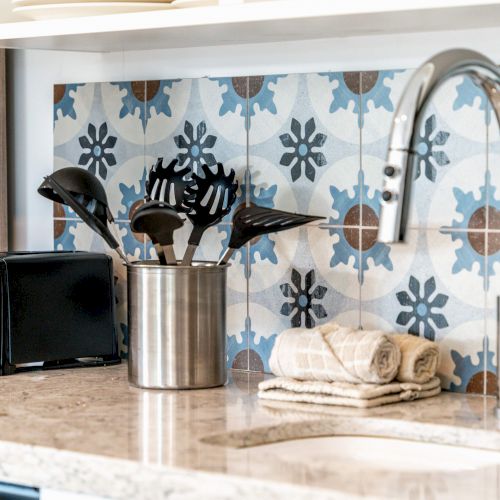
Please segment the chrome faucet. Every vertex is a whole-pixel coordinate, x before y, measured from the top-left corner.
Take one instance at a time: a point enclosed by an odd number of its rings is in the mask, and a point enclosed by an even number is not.
[[[414,179],[414,168],[418,160],[417,143],[425,109],[430,99],[443,82],[454,76],[463,75],[470,77],[474,82],[485,91],[500,125],[500,68],[482,54],[470,50],[460,49],[452,49],[437,54],[417,69],[407,85],[399,103],[393,119],[386,165],[384,169],[384,186],[382,194],[380,221],[377,240],[387,243],[404,241],[408,220],[412,183]],[[497,402],[496,415],[500,418],[500,382],[497,382]],[[497,364],[500,357],[499,342],[497,342]],[[496,379],[500,381],[500,368]]]
[[[380,242],[391,243],[404,240],[408,218],[413,173],[418,157],[417,150],[418,132],[422,122],[425,109],[430,99],[441,84],[453,76],[464,75],[468,76],[484,90],[490,101],[500,125],[500,69],[490,60],[481,54],[473,51],[461,49],[452,49],[437,54],[417,69],[407,85],[398,105],[393,120],[388,149],[387,164],[384,169],[384,188],[382,194],[382,206],[378,236]]]

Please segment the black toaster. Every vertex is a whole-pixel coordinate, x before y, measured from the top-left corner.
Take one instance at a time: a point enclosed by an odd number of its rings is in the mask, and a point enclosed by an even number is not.
[[[0,313],[1,317],[0,352],[0,375],[7,375],[25,369],[93,366],[120,362],[118,351],[114,312],[115,299],[112,260],[105,254],[78,252],[9,252],[0,254],[0,278],[1,282]]]

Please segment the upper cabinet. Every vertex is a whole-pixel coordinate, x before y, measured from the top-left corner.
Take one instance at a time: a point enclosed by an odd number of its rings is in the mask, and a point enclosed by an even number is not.
[[[228,44],[255,43],[370,35],[495,27],[500,25],[500,3],[496,1],[450,0],[278,0],[234,2],[200,1],[181,0],[155,10],[94,16],[39,20],[26,20],[19,14],[12,14],[10,0],[0,0],[2,6],[0,14],[0,47],[48,49],[96,52],[223,45]]]

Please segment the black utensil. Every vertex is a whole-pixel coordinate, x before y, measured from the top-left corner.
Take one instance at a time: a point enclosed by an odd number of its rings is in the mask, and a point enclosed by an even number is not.
[[[162,202],[156,201],[149,201],[137,209],[132,217],[131,224],[132,231],[142,233],[146,233],[151,239],[162,263],[162,254],[168,265],[178,265],[173,247],[173,232],[182,226],[185,221],[179,215],[174,208]]]
[[[194,226],[188,241],[188,245],[182,261],[182,265],[190,265],[196,250],[206,229],[221,221],[230,211],[233,204],[236,198],[236,193],[238,186],[238,182],[234,180],[235,172],[232,168],[230,173],[226,176],[222,163],[217,163],[217,170],[214,174],[206,164],[201,166],[204,176],[204,178],[194,173],[192,177],[195,182],[194,186],[188,186],[186,190],[188,195],[185,200],[186,207],[193,209],[187,216]]]
[[[192,171],[188,166],[177,170],[175,168],[178,163],[178,159],[172,160],[167,166],[163,166],[163,158],[158,158],[157,162],[153,166],[150,170],[145,188],[146,192],[146,200],[156,200],[166,203],[179,212],[187,212],[191,209],[185,206],[186,189],[190,186],[194,185],[194,180],[186,178]]]
[[[315,221],[323,219],[324,217],[297,214],[258,206],[251,206],[240,209],[236,212],[233,218],[233,226],[228,247],[223,255],[219,260],[218,265],[222,265],[227,263],[235,250],[241,247],[253,238],[265,234],[282,231],[296,227]]]
[[[67,167],[56,171],[49,176],[53,179],[83,205],[88,211],[96,216],[103,224],[113,223],[114,219],[109,209],[105,190],[98,178],[87,170],[75,167]],[[54,191],[52,185],[45,180],[38,189],[39,194],[51,200],[59,203],[66,204],[60,195]]]
[[[45,177],[44,181],[38,190],[41,195],[50,199],[70,206],[81,219],[93,230],[102,237],[111,248],[116,251],[123,261],[128,264],[128,260],[115,237],[111,233],[107,225],[108,217],[102,210],[95,213],[89,211],[92,209],[97,210],[99,201],[94,198],[89,201],[85,195],[81,194],[77,197],[65,188],[55,179],[54,174]]]

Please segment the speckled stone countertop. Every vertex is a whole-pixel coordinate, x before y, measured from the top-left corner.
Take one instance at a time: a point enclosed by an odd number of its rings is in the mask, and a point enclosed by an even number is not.
[[[226,387],[207,390],[185,391],[146,391],[128,386],[126,364],[114,367],[32,372],[0,378],[0,481],[127,499],[235,499],[247,498],[272,499],[391,498],[498,498],[500,494],[500,465],[469,471],[401,472],[340,463],[312,463],[301,457],[299,440],[296,455],[278,458],[256,445],[290,438],[328,435],[366,435],[395,437],[500,450],[500,434],[493,414],[494,398],[445,393],[436,398],[367,410],[260,402],[255,394],[262,375],[233,372]]]

